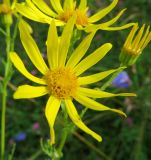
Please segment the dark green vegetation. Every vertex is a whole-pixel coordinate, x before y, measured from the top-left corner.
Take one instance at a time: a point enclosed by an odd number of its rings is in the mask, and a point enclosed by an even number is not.
[[[107,99],[100,99],[98,101],[108,106],[122,109],[127,114],[128,118],[126,119],[114,113],[108,112],[96,112],[88,110],[83,119],[86,124],[96,132],[101,134],[103,138],[103,142],[101,143],[96,142],[93,138],[78,129],[73,134],[69,136],[63,151],[64,155],[63,160],[79,160],[77,159],[91,160],[147,160],[151,159],[151,135],[150,137],[151,127],[150,123],[151,119],[151,44],[144,51],[135,65],[126,69],[126,70],[130,77],[131,81],[131,86],[128,88],[119,88],[111,86],[106,90],[114,93],[121,92],[134,92],[139,96],[132,98],[119,98],[119,97]],[[40,145],[40,139],[43,138],[45,142],[49,134],[49,128],[44,113],[45,105],[48,97],[46,96],[40,98],[29,100],[14,100],[12,96],[16,87],[22,84],[32,84],[15,69],[12,72],[13,75],[8,87],[8,96],[6,122],[6,152],[9,156],[13,146],[14,137],[20,132],[26,132],[26,139],[23,141],[16,142],[16,149],[14,155],[14,160],[45,160],[49,159],[42,151]],[[130,30],[126,30],[122,31],[110,32],[102,31],[98,31],[89,49],[89,53],[101,45],[106,42],[111,42],[113,45],[112,51],[98,64],[89,70],[89,73],[96,73],[96,72],[118,67],[119,65],[118,57],[122,46]],[[150,26],[151,16],[151,0],[134,0],[136,1],[128,0],[120,0],[119,5],[103,20],[107,19],[108,20],[116,15],[121,9],[126,7],[127,10],[116,25],[121,25],[132,21],[139,22],[140,26],[145,23]],[[39,24],[34,22],[28,21],[33,28],[34,33],[33,34],[42,53],[46,53],[45,41],[47,36],[48,25]],[[37,72],[28,59],[22,46],[18,36],[15,46],[15,50],[24,60],[27,68],[36,73]],[[1,33],[0,38],[0,86],[4,73],[5,49],[4,36]],[[110,0],[89,0],[89,4],[92,12],[96,12],[100,7],[108,5]],[[62,111],[60,112],[55,123],[55,128],[58,141],[63,131]],[[33,129],[33,125],[37,121],[39,124],[39,129]],[[106,80],[100,82],[95,86],[91,87],[101,87]],[[83,107],[77,105],[79,113]],[[0,94],[0,100],[1,98],[1,92]]]

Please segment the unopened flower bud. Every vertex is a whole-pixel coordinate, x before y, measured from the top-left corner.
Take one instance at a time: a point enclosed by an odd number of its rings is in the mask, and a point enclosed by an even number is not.
[[[150,26],[147,27],[146,31],[144,31],[145,29],[145,25],[142,26],[138,32],[138,24],[137,24],[135,25],[134,25],[126,40],[122,49],[121,52],[119,59],[121,61],[122,65],[133,65],[136,61],[146,46],[147,46],[151,39],[151,32],[148,30],[150,30]]]
[[[2,23],[6,25],[11,25],[13,23],[12,16],[12,11],[10,6],[4,3],[3,2],[0,6],[0,13],[2,17]]]

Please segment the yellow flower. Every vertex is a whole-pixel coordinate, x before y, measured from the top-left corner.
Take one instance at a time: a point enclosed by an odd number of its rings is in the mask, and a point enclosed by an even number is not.
[[[5,24],[12,24],[13,19],[12,21],[12,15],[14,11],[14,7],[16,2],[17,2],[17,0],[13,0],[12,4],[10,4],[10,0],[3,0],[3,3],[0,4],[0,13],[3,17],[3,21],[1,21]]]
[[[135,63],[137,59],[140,55],[144,49],[148,44],[151,40],[151,32],[148,30],[150,30],[150,26],[147,27],[146,31],[144,31],[145,29],[145,25],[142,26],[138,32],[138,24],[135,24],[132,29],[127,38],[122,49],[120,56],[120,61],[125,65],[131,65]],[[139,33],[136,33],[137,32]]]
[[[113,69],[107,71],[86,76],[82,76],[83,73],[103,58],[111,48],[113,46],[109,43],[106,43],[85,58],[83,58],[90,45],[95,33],[89,34],[79,45],[74,51],[67,62],[67,55],[70,44],[73,29],[76,18],[72,17],[67,24],[64,29],[60,39],[58,36],[54,20],[51,24],[48,32],[47,43],[47,53],[49,68],[45,63],[39,50],[35,42],[31,36],[29,30],[24,23],[20,22],[19,25],[20,35],[22,43],[30,59],[35,66],[41,73],[43,76],[40,78],[38,78],[29,73],[25,67],[22,61],[19,57],[15,52],[11,52],[10,55],[11,60],[14,65],[25,77],[34,82],[39,84],[41,86],[35,86],[25,85],[19,86],[14,94],[14,99],[32,98],[39,97],[48,94],[49,98],[46,105],[45,114],[49,124],[50,128],[51,140],[51,144],[55,143],[54,123],[60,107],[61,103],[65,103],[67,113],[71,119],[77,126],[88,134],[89,134],[97,140],[100,141],[102,140],[101,136],[100,136],[91,130],[82,122],[74,105],[73,99],[85,106],[91,109],[98,111],[104,111],[109,110],[126,116],[123,112],[117,109],[112,109],[91,99],[92,98],[102,98],[118,96],[135,96],[135,94],[129,93],[114,94],[102,91],[87,88],[86,85],[92,84],[101,80],[117,70],[118,69]]]
[[[64,0],[63,6],[60,0],[50,0],[51,5],[53,8],[53,10],[46,4],[44,0],[26,0],[26,3],[20,4],[16,4],[16,8],[19,13],[26,17],[30,19],[38,22],[51,24],[52,19],[55,18],[55,22],[57,26],[60,26],[65,24],[72,16],[72,15],[76,14],[77,18],[76,22],[75,23],[78,29],[83,29],[87,32],[89,32],[100,29],[105,30],[120,30],[125,29],[135,24],[133,23],[129,23],[122,26],[116,27],[111,26],[121,17],[121,15],[124,13],[125,9],[124,9],[120,12],[112,19],[106,22],[99,23],[101,19],[105,17],[108,13],[112,11],[117,4],[119,0],[113,0],[111,4],[110,5],[91,16],[88,15],[89,9],[87,6],[87,0],[80,0],[80,4],[78,5],[77,6],[76,1],[72,0]]]

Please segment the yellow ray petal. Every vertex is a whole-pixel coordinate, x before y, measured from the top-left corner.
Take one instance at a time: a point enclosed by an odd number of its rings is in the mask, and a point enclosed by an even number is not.
[[[25,4],[21,4],[17,3],[15,6],[15,9],[22,15],[34,21],[41,22],[42,23],[46,23],[46,21],[39,16],[37,15],[36,14],[33,10],[26,5]],[[51,22],[51,17],[50,20]]]
[[[63,12],[63,8],[62,8],[60,0],[50,0],[50,2],[52,6],[57,13],[62,13]]]
[[[24,76],[30,80],[39,84],[43,84],[46,85],[46,81],[45,83],[44,79],[40,78],[38,78],[34,76],[28,72],[19,56],[14,52],[11,52],[10,54],[10,58],[12,62],[19,72],[23,74]]]
[[[99,25],[97,24],[89,24],[84,28],[84,32],[85,31],[89,33],[90,32],[97,31],[99,29]]]
[[[25,24],[20,21],[19,26],[21,41],[30,59],[37,69],[43,74],[44,74],[48,71],[48,67],[46,65],[38,48],[35,42],[31,36],[28,29],[27,28]]]
[[[148,26],[146,31],[143,37],[138,45],[139,49],[140,47],[140,50],[146,40],[149,34],[150,26]],[[137,49],[138,49],[138,48],[137,47]]]
[[[57,16],[57,14],[51,10],[49,6],[46,4],[44,0],[32,0],[32,1],[41,11],[50,16],[55,17]]]
[[[108,43],[107,43],[103,45],[96,50],[91,54],[88,56],[77,65],[74,69],[75,72],[77,76],[81,74],[88,69],[94,65],[104,57],[112,47],[112,44]]]
[[[126,114],[120,110],[116,109],[113,109],[108,107],[93,100],[85,96],[81,95],[76,95],[78,96],[74,97],[74,99],[83,105],[93,110],[100,111],[107,111],[107,110],[115,112],[122,115],[126,117]]]
[[[127,9],[123,9],[123,10],[119,12],[117,16],[116,16],[112,19],[106,22],[101,24],[100,27],[98,24],[99,27],[97,28],[101,28],[99,29],[110,26],[116,22],[122,15],[125,11]]]
[[[87,51],[95,34],[95,32],[94,32],[90,34],[80,43],[80,44],[75,50],[72,54],[67,63],[66,66],[72,68],[76,65],[77,65],[77,64],[83,57]]]
[[[58,66],[58,37],[57,30],[55,24],[55,23],[53,20],[49,28],[47,42],[47,54],[49,65],[51,68],[52,69]]]
[[[23,86],[19,86],[15,92],[13,96],[15,100],[16,99],[20,99],[33,98],[39,97],[44,95],[48,93],[48,91],[46,87],[44,86],[35,86],[25,85],[21,85]]]
[[[105,98],[119,96],[125,96],[123,97],[128,96],[136,96],[136,94],[132,93],[122,93],[114,94],[107,92],[104,91],[91,89],[87,88],[80,87],[79,86],[78,91],[77,95],[79,93],[81,95],[93,98]]]
[[[26,4],[21,4],[17,3],[15,6],[15,9],[22,15],[34,21],[37,21],[38,22],[51,24],[52,18],[48,16],[47,16],[43,13],[41,11],[41,14],[38,14],[31,8]],[[56,24],[57,26],[61,26],[64,25],[64,22],[55,19]]]
[[[87,7],[87,0],[80,0],[80,3],[78,9],[83,10],[85,10]]]
[[[66,10],[74,10],[75,6],[75,4],[74,0],[64,0],[63,9]]]
[[[49,17],[46,15],[37,8],[31,0],[26,0],[26,5],[30,8],[35,12],[35,15],[36,13],[38,17],[39,16],[47,19]]]
[[[104,17],[106,15],[117,5],[118,1],[119,0],[113,0],[111,4],[107,7],[101,10],[89,18],[89,22],[92,23],[97,21]]]
[[[61,101],[52,96],[50,96],[46,105],[45,111],[45,115],[47,119],[50,129],[51,141],[50,140],[51,144],[53,144],[55,143],[55,136],[54,127],[54,123],[60,107]]]
[[[122,68],[116,68],[118,69],[114,69],[102,72],[87,76],[82,77],[78,77],[78,84],[83,85],[94,83],[99,81],[105,78],[111,74],[119,70],[120,69]]]
[[[118,15],[109,21],[108,21],[104,23],[91,25],[88,25],[85,29],[86,32],[91,32],[95,30],[107,28],[105,27],[108,27],[113,24],[119,19],[126,9],[123,9]]]
[[[129,28],[135,25],[135,23],[127,23],[129,24],[124,24],[126,25],[115,27],[117,26],[113,27],[115,26],[101,28],[102,30],[113,31],[121,30]]]
[[[133,39],[132,47],[134,50],[139,47],[138,45],[142,37],[144,31],[145,25],[143,25],[137,34],[134,40]]]
[[[85,132],[90,135],[94,138],[100,142],[101,140],[102,142],[102,140],[101,136],[100,136],[88,128],[82,121],[79,115],[78,114],[78,113],[74,105],[70,99],[66,99],[68,100],[65,100],[66,108],[69,115],[69,116],[75,125]]]
[[[27,22],[22,19],[21,18],[22,23],[26,26],[26,28],[31,35],[33,32],[32,28]]]
[[[125,49],[126,48],[131,46],[131,43],[138,28],[138,23],[136,23],[131,30],[124,44]]]
[[[71,40],[72,33],[76,19],[76,16],[74,16],[70,18],[65,27],[62,34],[59,45],[59,66],[61,66],[61,67],[65,65],[67,55],[70,44],[70,40]]]
[[[51,21],[53,19],[51,18],[39,10],[34,4],[31,0],[26,0],[27,6],[29,6],[29,8],[31,8],[37,16],[41,17],[44,21],[47,20],[47,21]]]
[[[151,32],[150,32],[147,37],[141,49],[142,50],[146,47],[151,40]]]

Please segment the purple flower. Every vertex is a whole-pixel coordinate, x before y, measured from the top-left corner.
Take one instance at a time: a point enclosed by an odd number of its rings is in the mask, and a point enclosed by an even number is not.
[[[20,132],[14,136],[14,139],[16,142],[23,141],[26,139],[26,133],[24,132]]]
[[[35,70],[31,71],[32,76],[33,75],[36,75],[38,73],[36,72],[38,71]]]
[[[33,131],[34,130],[38,130],[40,127],[39,123],[37,122],[35,122],[32,126]]]
[[[131,81],[129,77],[129,76],[126,71],[123,71],[120,73],[119,74],[112,82],[112,85],[116,87],[125,88],[129,87],[131,85]]]

